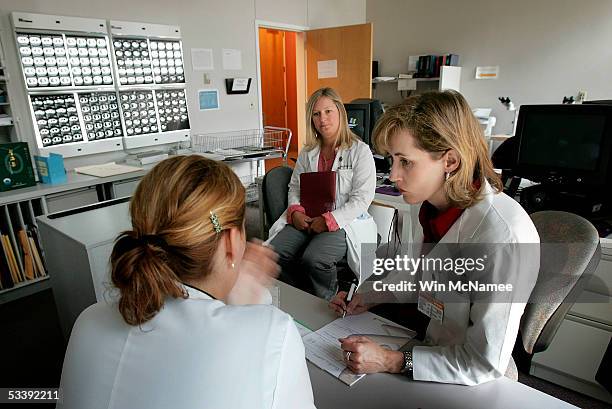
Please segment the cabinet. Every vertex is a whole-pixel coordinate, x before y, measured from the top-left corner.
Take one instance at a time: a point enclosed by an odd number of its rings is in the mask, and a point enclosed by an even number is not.
[[[442,66],[440,69],[440,77],[432,78],[395,78],[388,80],[372,80],[373,87],[376,89],[377,85],[392,87],[393,86],[399,91],[414,91],[421,92],[431,90],[437,90],[441,91],[451,89],[460,92],[461,67],[455,66]]]
[[[77,316],[87,307],[110,296],[109,258],[116,238],[121,231],[125,231],[131,227],[128,198],[121,198],[96,205],[83,207],[63,214],[43,216],[39,218],[41,240],[48,253],[47,261],[61,328],[67,340]],[[86,225],[87,229],[82,228]]]
[[[74,263],[73,252],[65,250],[55,255],[55,248],[46,248],[39,239],[39,228],[38,217],[94,204],[121,196],[129,196],[147,170],[128,174],[127,180],[125,174],[106,178],[99,178],[77,174],[73,172],[68,172],[68,182],[60,185],[41,185],[0,193],[0,234],[5,237],[5,246],[9,244],[14,254],[15,266],[20,272],[24,272],[27,256],[23,250],[23,243],[20,236],[22,230],[35,241],[32,247],[38,249],[45,273],[35,277],[22,280],[16,280],[8,285],[0,286],[0,304],[8,302],[50,288],[48,269],[48,257],[52,255],[66,259],[68,263]],[[73,226],[75,229],[90,230],[88,223]],[[4,253],[0,251],[0,257],[4,257]],[[70,297],[81,297],[74,294]]]

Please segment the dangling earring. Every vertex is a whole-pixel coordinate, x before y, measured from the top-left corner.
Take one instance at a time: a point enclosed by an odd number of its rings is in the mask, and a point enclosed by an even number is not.
[[[445,175],[445,181],[448,181],[450,174],[450,172],[446,172]]]
[[[232,269],[235,269],[235,264],[233,261],[231,264]]]

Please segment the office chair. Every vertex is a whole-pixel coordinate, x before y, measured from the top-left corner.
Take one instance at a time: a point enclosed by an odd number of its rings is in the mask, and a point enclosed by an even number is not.
[[[267,239],[269,229],[276,220],[278,219],[288,206],[288,186],[292,175],[293,169],[286,166],[281,166],[272,169],[265,174],[261,185],[260,198],[261,233],[263,239]]]
[[[288,206],[288,186],[292,175],[293,169],[285,166],[281,166],[272,169],[264,175],[261,185],[260,198],[260,210],[261,220],[262,238],[267,239],[269,230],[272,225],[282,214]],[[338,278],[340,289],[344,290],[350,287],[350,283],[357,284],[358,280],[353,271],[349,268],[346,256],[336,264]]]
[[[529,373],[533,354],[546,350],[551,343],[565,316],[581,293],[599,264],[601,253],[600,239],[597,230],[589,221],[575,214],[558,211],[540,211],[530,215],[540,236],[541,243],[540,268],[537,281],[522,316],[519,333],[513,354],[520,372]]]

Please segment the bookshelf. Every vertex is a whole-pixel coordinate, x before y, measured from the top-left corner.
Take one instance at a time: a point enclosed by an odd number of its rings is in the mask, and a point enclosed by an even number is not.
[[[377,85],[384,84],[394,84],[398,91],[416,91],[437,90],[441,91],[449,89],[460,91],[461,67],[455,66],[442,66],[440,69],[440,77],[412,78],[399,78],[395,77],[390,80],[372,80],[372,85],[375,89]]]
[[[57,212],[104,201],[118,197],[131,195],[139,180],[148,171],[144,169],[139,172],[100,178],[69,172],[67,183],[55,185],[47,185],[39,184],[35,186],[7,192],[0,192],[0,231],[5,238],[4,246],[0,246],[0,267],[4,265],[3,261],[8,264],[5,251],[7,240],[13,252],[15,264],[13,267],[25,273],[27,255],[33,252],[35,247],[39,254],[44,271],[21,280],[14,280],[11,286],[7,285],[7,278],[12,277],[10,273],[4,273],[3,285],[0,291],[0,305],[47,289],[51,288],[47,268],[48,255],[42,247],[38,234],[38,217]],[[33,243],[27,253],[23,248],[23,232],[20,240],[20,231],[31,232]]]

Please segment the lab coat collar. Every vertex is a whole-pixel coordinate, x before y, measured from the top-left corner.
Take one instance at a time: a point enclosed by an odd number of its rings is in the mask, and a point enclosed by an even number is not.
[[[320,152],[320,145],[317,145],[307,153],[308,157],[310,166],[310,171],[314,172],[318,172],[318,163]],[[337,148],[337,149],[333,165],[331,170],[336,171],[339,165],[339,158],[341,158],[346,149],[341,148]]]
[[[485,218],[491,207],[493,202],[493,198],[496,193],[490,185],[488,181],[485,180],[483,199],[474,205],[466,209],[441,240],[440,243],[457,243],[462,242],[467,239],[472,239],[476,233],[477,230]]]
[[[467,208],[451,227],[447,233],[442,237],[439,243],[459,243],[469,239],[473,238],[476,233],[478,228],[481,224],[492,206],[494,196],[496,193],[487,181],[485,181],[483,199],[472,207]],[[418,219],[418,208],[421,207],[417,205],[412,213],[413,235],[413,242],[419,244],[423,242],[423,231]]]

